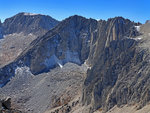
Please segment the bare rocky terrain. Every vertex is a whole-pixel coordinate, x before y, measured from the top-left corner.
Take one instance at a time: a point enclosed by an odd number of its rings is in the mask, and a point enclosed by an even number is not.
[[[75,64],[70,63],[66,63],[62,68],[58,67],[54,69],[50,72],[34,76],[29,70],[27,67],[17,68],[15,77],[13,77],[9,83],[2,88],[0,89],[1,95],[8,96],[12,98],[12,102],[15,108],[17,108],[21,110],[22,111],[30,113],[42,113],[48,109],[56,107],[67,104],[69,102],[79,95],[79,92],[81,95],[81,88],[83,81],[84,75],[86,71],[87,66],[79,66]]]
[[[29,45],[33,40],[37,38],[37,36],[30,33],[29,35],[24,35],[24,33],[15,33],[13,34],[6,35],[3,37],[4,38],[0,40],[0,66],[2,67],[7,64],[8,64],[16,59],[23,51],[24,50],[25,50],[28,45],[29,47]]]
[[[19,13],[14,16],[7,19],[2,24],[0,21],[0,39],[1,37],[0,44],[0,67],[4,67],[3,66],[8,64],[15,60],[20,54],[21,53],[28,47],[30,43],[38,37],[42,36],[43,35],[48,31],[54,27],[59,23],[58,21],[49,16],[38,14],[23,13]]]
[[[150,113],[150,105],[147,105],[142,108],[143,109],[137,110],[136,106],[131,106],[125,105],[122,107],[118,107],[116,106],[111,109],[107,112],[105,113]],[[100,110],[97,111],[93,113],[104,113]]]
[[[145,24],[136,23],[128,19],[121,17],[110,18],[107,21],[101,20],[88,19],[77,15],[72,16],[60,22],[58,22],[47,16],[42,19],[43,15],[26,13],[21,13],[9,19],[8,19],[1,25],[3,29],[3,39],[1,39],[0,58],[1,63],[0,74],[0,93],[2,97],[10,97],[12,101],[12,107],[26,113],[97,113],[101,112],[106,113],[112,112],[117,113],[123,112],[128,113],[134,112],[137,113],[141,112],[144,113],[148,113],[149,109],[150,95],[150,85],[149,87],[150,79],[150,50],[149,46],[150,42],[150,24],[148,20]],[[15,24],[15,22],[19,23],[26,18],[27,23],[33,22],[33,25],[23,23],[20,27],[20,24]],[[50,27],[46,24],[48,22],[53,23],[56,25]],[[12,30],[13,26],[17,27]],[[32,21],[36,18],[36,22]]]

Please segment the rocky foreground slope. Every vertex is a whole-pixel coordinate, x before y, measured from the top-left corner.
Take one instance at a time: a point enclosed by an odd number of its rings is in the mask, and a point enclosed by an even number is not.
[[[14,98],[15,98],[14,103],[19,106],[23,106],[26,112],[41,113],[49,109],[47,112],[58,112],[63,113],[67,112],[80,113],[92,113],[97,110],[100,110],[106,112],[115,106],[133,105],[137,104],[137,109],[141,108],[150,102],[150,89],[149,85],[150,81],[149,70],[149,59],[150,61],[149,52],[149,30],[150,26],[149,22],[143,25],[128,20],[121,17],[111,18],[106,21],[102,20],[97,21],[93,19],[87,19],[83,17],[75,15],[68,18],[59,23],[57,26],[49,31],[44,35],[36,39],[11,63],[5,66],[0,69],[0,84],[5,87],[0,90],[4,95],[8,94]],[[61,99],[57,100],[57,96],[52,98],[54,91],[58,95],[62,95],[57,92],[63,92],[67,88],[75,82],[74,86],[83,85],[82,89],[82,93],[77,94],[70,99],[61,104]],[[70,102],[74,100],[78,94],[80,98],[80,103],[76,106],[72,105]],[[65,64],[71,62],[79,68],[74,70],[67,68],[71,66]],[[59,83],[61,89],[56,90],[57,86],[54,86]],[[76,92],[72,86],[70,89],[71,93]],[[73,82],[68,83],[68,76]],[[53,98],[56,106],[51,104]],[[88,69],[88,70],[82,67],[83,63]],[[56,83],[52,83],[56,80],[52,77],[57,77]],[[44,84],[50,84],[48,88]],[[60,71],[57,67],[63,68]],[[56,107],[59,109],[50,110]],[[18,72],[20,69],[25,71]],[[79,91],[81,91],[81,87],[79,87]],[[14,94],[9,93],[14,91]],[[80,75],[79,79],[76,78]],[[14,90],[11,88],[17,88]],[[24,93],[19,93],[21,91]]]
[[[63,68],[58,67],[52,70],[51,72],[39,74],[40,75],[34,76],[29,70],[29,68],[25,67],[17,68],[16,70],[15,77],[12,78],[11,81],[2,88],[0,90],[2,96],[11,97],[13,107],[23,112],[28,113],[42,113],[46,111],[47,109],[51,109],[60,106],[64,105],[71,101],[79,95],[81,95],[81,88],[83,81],[84,75],[86,71],[86,67],[84,66],[79,66],[75,64],[69,63],[68,63],[63,66]],[[79,98],[77,98],[78,100],[79,102]]]

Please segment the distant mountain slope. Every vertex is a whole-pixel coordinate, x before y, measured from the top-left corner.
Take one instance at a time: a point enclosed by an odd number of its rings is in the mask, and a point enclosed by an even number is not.
[[[29,34],[31,33],[35,35],[40,36],[47,32],[49,30],[56,26],[59,22],[51,17],[49,16],[38,14],[24,13],[20,13],[12,17],[5,20],[3,24],[3,29],[5,30],[3,30],[5,35],[8,34],[19,33],[23,32],[25,34]]]
[[[0,40],[0,66],[3,66],[13,61],[27,46],[35,39],[43,35],[48,31],[54,27],[59,23],[58,21],[49,16],[37,14],[25,13],[20,13],[10,18],[6,19],[4,23],[0,23],[0,38],[4,37],[2,38],[4,39]]]

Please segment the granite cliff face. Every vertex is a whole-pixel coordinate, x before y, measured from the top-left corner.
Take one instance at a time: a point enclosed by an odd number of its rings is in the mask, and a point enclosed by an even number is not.
[[[59,67],[63,69],[63,65],[70,62],[80,65],[84,64],[88,68],[87,72],[83,86],[82,98],[81,102],[83,106],[90,106],[85,113],[92,113],[98,109],[102,109],[105,113],[107,111],[116,105],[119,106],[127,104],[138,104],[138,108],[142,107],[147,104],[150,100],[149,73],[149,49],[148,45],[150,41],[149,40],[149,23],[142,25],[121,17],[111,18],[106,21],[102,20],[97,21],[93,19],[87,19],[83,17],[75,15],[68,18],[59,23],[58,25],[49,31],[44,35],[36,39],[11,63],[1,68],[0,69],[0,85],[3,86],[9,82],[13,76],[15,76],[18,68],[27,68],[29,72],[35,75],[41,75],[48,72],[53,70],[55,67]],[[26,33],[30,33],[28,31],[25,30]]]
[[[140,35],[140,34],[136,29],[134,26],[138,24],[130,21],[130,20],[122,18],[123,17],[117,17],[115,18],[111,18],[106,21],[100,20],[98,23],[98,25],[96,31],[98,32],[94,32],[92,35],[90,49],[90,53],[88,57],[87,63],[90,65],[91,65],[95,64],[97,59],[104,50],[105,48],[109,47],[109,46],[112,41],[126,39],[134,38],[136,36]]]
[[[128,104],[128,105],[132,105],[137,104],[137,109],[138,109],[144,106],[148,103],[150,98],[149,93],[150,89],[149,85],[148,85],[150,81],[149,70],[149,47],[147,46],[149,42],[149,36],[147,26],[148,28],[148,23],[144,24],[146,25],[137,26],[142,30],[139,30],[140,33],[132,36],[137,36],[134,38],[124,38],[120,40],[114,40],[106,47],[104,47],[103,51],[97,50],[96,54],[97,53],[100,53],[95,55],[95,61],[93,66],[90,71],[89,69],[87,72],[87,78],[85,79],[83,93],[84,91],[82,101],[84,105],[91,105],[89,112],[92,112],[98,109],[100,109],[104,111],[106,111],[110,109],[115,105],[120,106]],[[138,37],[139,34],[143,34],[139,36]]]

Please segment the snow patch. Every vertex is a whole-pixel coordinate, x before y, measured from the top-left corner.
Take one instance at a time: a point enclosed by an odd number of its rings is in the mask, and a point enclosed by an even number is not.
[[[134,38],[137,40],[141,40],[143,38],[140,37],[138,38]]]
[[[61,67],[59,68],[63,68],[63,65],[58,62],[58,65]]]
[[[68,50],[64,52],[65,56],[65,58],[61,60],[57,58],[58,57],[54,54],[51,56],[47,55],[47,57],[44,61],[43,63],[46,67],[50,69],[51,68],[57,64],[60,68],[63,68],[63,64],[68,63],[66,62],[78,63],[76,64],[81,64],[78,53],[76,52],[72,52],[69,50]]]
[[[136,29],[139,33],[140,29],[140,26],[135,26]]]
[[[30,68],[26,66],[22,67],[17,67],[15,70],[15,75],[22,75],[25,71],[27,73],[31,73]]]
[[[137,41],[143,39],[140,37],[136,37],[138,38],[130,38]]]
[[[91,68],[86,62],[85,60],[84,65],[88,68],[86,69],[91,69]]]
[[[28,13],[24,13],[24,15],[29,16],[39,15],[40,14]]]
[[[141,37],[132,38],[128,37],[126,37],[124,38],[131,39],[137,41],[141,40],[143,38]]]
[[[25,66],[21,67],[17,67],[15,70],[15,76],[12,77],[12,79],[17,79],[18,78],[19,80],[20,77],[24,79],[27,79],[29,77],[27,76],[32,76],[33,77],[34,76],[31,72],[29,67]]]
[[[95,29],[94,33],[98,31],[98,29]]]

